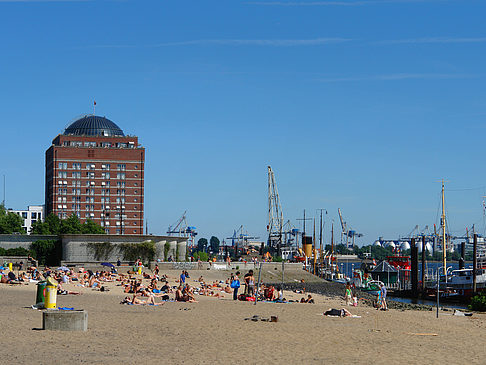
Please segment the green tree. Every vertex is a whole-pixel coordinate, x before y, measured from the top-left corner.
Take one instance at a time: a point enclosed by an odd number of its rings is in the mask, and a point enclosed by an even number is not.
[[[86,234],[105,234],[103,227],[102,227],[90,219],[87,219],[82,226],[81,231],[81,233]]]
[[[38,221],[32,225],[32,233],[36,234],[47,235],[72,234],[105,234],[104,228],[88,218],[83,224],[77,216],[73,214],[69,217],[65,219],[61,219],[56,215],[51,213],[46,218],[44,222]]]
[[[65,219],[62,219],[61,221],[59,234],[74,234],[83,233],[83,226],[76,214],[72,214],[72,215]]]
[[[34,257],[38,260],[40,265],[50,264],[56,261],[56,245],[55,241],[51,240],[38,240],[31,244],[30,248],[34,253]]]
[[[220,241],[217,237],[213,236],[210,239],[209,243],[211,251],[214,253],[218,253],[219,251]]]
[[[36,221],[32,226],[32,233],[42,235],[55,235],[59,234],[61,227],[61,221],[59,217],[52,213],[46,217],[44,221]]]
[[[24,234],[25,232],[22,226],[23,224],[23,220],[20,216],[15,213],[11,212],[7,212],[4,206],[0,204],[0,234],[6,234],[19,233]]]
[[[197,243],[198,251],[202,252],[206,252],[207,246],[208,246],[208,242],[206,238],[200,238]]]

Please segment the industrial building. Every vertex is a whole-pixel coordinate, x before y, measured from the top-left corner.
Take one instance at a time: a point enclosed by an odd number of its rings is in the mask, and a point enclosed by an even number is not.
[[[140,145],[136,136],[128,136],[112,121],[104,117],[93,115],[84,115],[70,124],[63,132],[55,137],[46,152],[45,209],[46,216],[52,213],[63,219],[75,214],[83,221],[89,219],[101,225],[107,234],[125,234],[142,235],[144,215],[144,174],[145,148]]]

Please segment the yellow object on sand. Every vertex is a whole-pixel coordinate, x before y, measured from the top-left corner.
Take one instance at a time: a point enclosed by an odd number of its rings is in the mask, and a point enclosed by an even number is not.
[[[10,263],[8,263],[8,268],[11,272],[13,268],[13,265],[10,261]]]
[[[48,276],[47,281],[45,299],[45,308],[47,309],[51,309],[56,308],[57,292],[57,288],[58,284],[56,280]]]

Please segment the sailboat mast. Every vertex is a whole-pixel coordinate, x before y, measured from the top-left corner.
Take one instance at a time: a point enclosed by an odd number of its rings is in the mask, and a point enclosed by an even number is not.
[[[315,216],[313,219],[313,273],[315,276],[316,272],[316,244],[315,240],[316,236],[315,225]]]
[[[334,270],[333,269],[333,263],[334,245],[334,236],[333,223],[332,221],[331,238],[331,274]]]
[[[446,235],[445,218],[446,220],[445,213],[445,194],[444,181],[442,181],[442,214],[441,218],[442,238],[443,259],[444,274],[447,279],[446,270],[447,272],[446,261]]]

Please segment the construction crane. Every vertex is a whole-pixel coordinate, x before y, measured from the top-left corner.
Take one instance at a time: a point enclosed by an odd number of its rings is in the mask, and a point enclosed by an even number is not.
[[[353,248],[355,244],[355,237],[361,237],[364,235],[360,233],[359,233],[347,226],[347,223],[344,221],[340,208],[338,208],[338,212],[341,224],[342,229],[341,234],[341,244],[345,244],[346,248]]]
[[[282,244],[283,224],[284,225],[282,208],[281,207],[278,191],[274,173],[272,170],[271,166],[268,166],[268,223],[267,228],[268,234],[268,238],[267,245],[278,250]]]
[[[176,235],[183,237],[190,238],[191,243],[190,247],[194,247],[195,243],[195,236],[197,235],[196,228],[192,226],[188,226],[186,216],[187,211],[184,211],[183,215],[179,219],[176,223],[168,227],[167,233],[169,236]]]
[[[247,244],[249,239],[250,240],[259,239],[260,237],[255,236],[251,236],[247,233],[249,232],[244,233],[243,226],[242,224],[237,230],[234,230],[233,236],[225,238],[228,240],[231,240],[231,244],[234,248],[235,256],[237,256],[238,248],[243,246]]]

